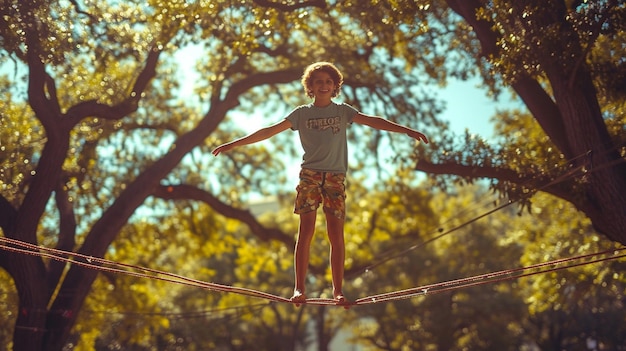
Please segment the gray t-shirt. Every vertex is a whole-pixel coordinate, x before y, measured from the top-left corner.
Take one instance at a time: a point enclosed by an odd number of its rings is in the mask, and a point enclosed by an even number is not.
[[[298,131],[304,152],[302,166],[304,168],[316,171],[338,173],[346,173],[348,165],[348,156],[346,130],[348,125],[352,123],[352,119],[359,111],[351,106],[344,103],[338,104],[334,102],[325,107],[317,107],[312,104],[302,105],[293,110],[286,118],[292,124],[292,129]]]

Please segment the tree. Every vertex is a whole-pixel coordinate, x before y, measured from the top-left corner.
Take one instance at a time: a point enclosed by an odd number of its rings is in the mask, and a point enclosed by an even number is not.
[[[451,145],[439,146],[451,151],[432,155],[431,160],[419,162],[416,169],[433,174],[450,174],[469,181],[481,178],[489,178],[496,189],[516,199],[525,192],[538,188],[572,203],[591,220],[597,230],[613,240],[626,244],[626,237],[622,229],[626,223],[626,164],[624,160],[624,92],[626,68],[619,52],[623,51],[626,4],[622,1],[478,1],[450,1],[444,4],[463,18],[465,31],[462,37],[467,39],[476,54],[475,61],[482,71],[486,82],[494,81],[486,75],[496,75],[509,85],[522,100],[543,131],[541,139],[532,140],[524,139],[525,130],[516,130],[512,139],[532,143],[537,149],[526,147],[511,147],[508,137],[498,148],[476,144],[462,151]],[[576,176],[560,179],[560,175],[573,169],[579,170]],[[533,157],[533,152],[542,152],[542,158]]]

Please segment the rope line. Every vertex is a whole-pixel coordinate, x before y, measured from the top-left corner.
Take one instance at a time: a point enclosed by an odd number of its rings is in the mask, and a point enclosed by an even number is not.
[[[176,274],[135,265],[127,264],[67,251],[44,247],[0,236],[0,248],[7,251],[43,257],[72,264],[91,269],[136,277],[156,280],[196,287],[218,292],[231,293],[282,303],[294,303],[289,299],[273,294],[252,289],[221,284],[206,282]],[[559,259],[518,268],[504,270],[401,290],[384,293],[361,298],[340,306],[346,307],[401,300],[481,285],[491,284],[533,275],[551,272],[584,265],[626,257],[625,248],[616,248],[594,253]],[[338,305],[334,299],[312,298],[307,300],[305,304],[316,305]]]
[[[215,283],[206,282],[176,274],[149,268],[104,259],[78,253],[40,246],[9,238],[4,237],[0,237],[0,242],[5,245],[0,245],[3,250],[24,254],[38,256],[72,264],[86,268],[112,273],[122,274],[135,277],[151,279],[197,287],[209,290],[222,292],[233,293],[279,302],[290,302],[289,299],[268,293],[245,288]],[[138,270],[132,271],[128,269]]]
[[[150,317],[164,317],[173,320],[201,319],[226,320],[234,316],[253,314],[253,315],[274,302],[264,302],[263,302],[241,306],[235,306],[219,308],[220,307],[207,310],[180,312],[152,312],[117,311],[99,310],[93,310],[85,309],[84,312],[89,314],[110,315],[114,315],[125,316],[125,318],[143,318],[147,316]]]
[[[358,299],[353,304],[360,305],[398,300],[409,299],[414,297],[440,293],[465,288],[482,285],[497,283],[529,276],[557,271],[580,266],[626,257],[626,253],[622,253],[626,248],[621,248],[617,249],[611,249],[600,252],[572,257],[558,259],[542,263],[535,264],[528,266],[494,272],[463,278],[396,291],[389,292]],[[612,253],[612,256],[592,259],[594,257],[607,255]],[[526,272],[526,271],[539,269],[534,272]],[[563,264],[569,264],[564,266],[558,267]]]

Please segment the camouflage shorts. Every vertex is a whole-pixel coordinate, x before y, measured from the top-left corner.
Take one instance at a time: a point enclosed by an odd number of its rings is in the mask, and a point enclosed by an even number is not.
[[[300,173],[300,180],[296,189],[297,193],[295,204],[294,213],[299,214],[316,210],[323,201],[324,212],[332,214],[336,217],[342,219],[345,217],[345,174],[341,173],[319,172],[306,169],[302,169]]]

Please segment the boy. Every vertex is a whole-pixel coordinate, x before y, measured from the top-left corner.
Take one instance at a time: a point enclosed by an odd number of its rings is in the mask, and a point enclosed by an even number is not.
[[[271,137],[290,128],[298,131],[304,152],[296,198],[294,212],[300,216],[299,230],[294,253],[295,281],[294,293],[290,300],[298,304],[306,302],[305,280],[309,257],[309,249],[314,232],[318,206],[322,203],[327,225],[327,232],[330,243],[330,263],[332,274],[333,297],[339,305],[347,302],[342,291],[345,249],[344,237],[345,199],[345,175],[348,169],[346,129],[353,122],[369,126],[376,129],[404,133],[417,140],[428,143],[426,136],[419,132],[376,116],[365,115],[347,104],[337,104],[331,99],[339,95],[343,80],[342,74],[333,64],[326,62],[318,62],[306,67],[301,82],[307,95],[314,99],[312,103],[297,107],[282,121],[274,125],[263,128],[249,135],[217,147],[212,153],[216,156],[235,147],[255,143]]]

